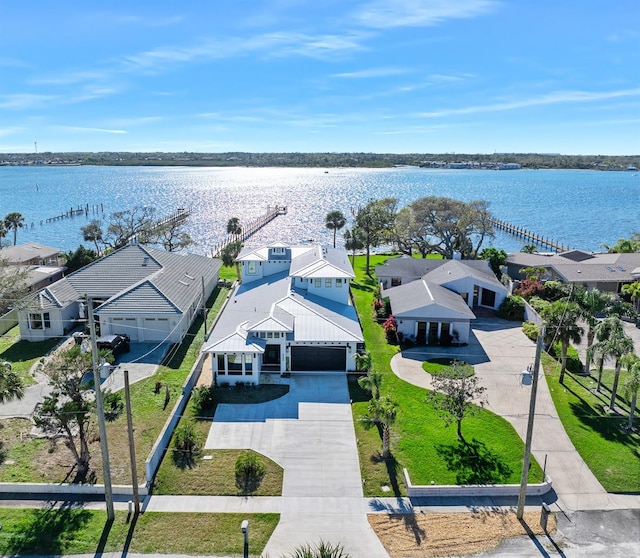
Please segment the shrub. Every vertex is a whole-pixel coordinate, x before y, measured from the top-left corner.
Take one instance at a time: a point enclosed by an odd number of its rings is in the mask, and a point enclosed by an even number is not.
[[[397,331],[397,327],[395,318],[392,314],[382,325],[385,331],[386,338],[389,343],[398,343]]]
[[[350,558],[350,554],[346,553],[342,545],[340,544],[335,545],[321,541],[318,545],[313,546],[306,544],[296,548],[293,553],[285,556],[285,558]]]
[[[559,300],[569,295],[570,290],[570,286],[566,284],[562,283],[558,281],[546,281],[544,284],[544,289],[540,296],[545,300],[550,301],[554,301]]]
[[[530,279],[528,278],[521,281],[520,286],[516,289],[515,293],[518,295],[528,299],[533,296],[540,296],[544,291],[544,286],[539,280],[535,279]]]
[[[525,304],[523,299],[519,296],[510,295],[505,298],[498,309],[497,314],[501,318],[509,320],[520,321],[524,320],[524,312]]]
[[[527,321],[523,323],[522,328],[523,333],[532,341],[536,341],[540,331],[540,327],[532,322]]]
[[[174,433],[174,446],[176,450],[186,456],[191,457],[198,453],[199,450],[197,437],[193,423],[190,421],[186,421],[176,429]]]
[[[194,389],[191,396],[193,411],[198,416],[203,414],[213,406],[215,399],[215,394],[213,388],[209,386],[201,386]]]
[[[256,453],[249,451],[244,451],[236,460],[235,468],[236,486],[245,493],[254,492],[259,486],[266,472],[266,467],[260,458]]]

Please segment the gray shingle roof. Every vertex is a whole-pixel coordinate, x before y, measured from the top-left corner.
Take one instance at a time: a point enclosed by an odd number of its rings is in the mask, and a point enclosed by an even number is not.
[[[12,246],[0,250],[0,258],[5,259],[14,264],[26,262],[31,260],[34,258],[46,259],[61,253],[60,249],[44,245],[39,243],[32,242],[20,245]]]
[[[453,319],[474,319],[475,315],[467,305],[460,295],[435,283],[431,283],[424,280],[419,280],[383,290],[382,296],[390,299],[393,315],[397,318],[423,318],[430,317],[438,319],[446,318]]]

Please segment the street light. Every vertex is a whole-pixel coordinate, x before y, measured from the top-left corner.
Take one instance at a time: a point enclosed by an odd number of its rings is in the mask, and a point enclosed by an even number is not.
[[[244,558],[249,558],[249,523],[246,519],[241,522],[241,530],[243,534],[244,542]]]

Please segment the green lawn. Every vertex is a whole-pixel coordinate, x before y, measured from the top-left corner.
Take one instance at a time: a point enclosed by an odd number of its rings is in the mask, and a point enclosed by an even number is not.
[[[558,382],[560,365],[547,354],[543,354],[543,364],[548,385],[558,414],[569,437],[584,461],[608,492],[640,492],[640,419],[636,418],[634,422],[635,429],[632,433],[624,430],[628,420],[629,403],[619,393],[617,404],[623,415],[611,415],[606,412],[610,398],[610,389],[613,379],[613,370],[604,371],[602,393],[595,392],[596,382],[595,378],[565,373],[564,386]],[[621,384],[625,373],[621,373]]]
[[[0,555],[37,555],[98,554],[116,552],[201,555],[243,555],[243,539],[239,528],[243,519],[249,520],[249,545],[252,556],[261,553],[279,521],[279,514],[193,513],[162,513],[146,512],[130,523],[126,512],[118,511],[112,524],[107,524],[105,512],[66,507],[61,509],[1,509],[2,527],[0,531]]]
[[[19,326],[15,326],[4,335],[0,336],[0,360],[12,362],[12,371],[17,372],[25,386],[34,385],[35,381],[29,373],[32,365],[49,352],[61,339],[51,339],[44,341],[34,342],[24,341],[20,340],[20,333]]]
[[[352,290],[360,316],[367,348],[372,354],[373,367],[383,373],[382,395],[388,395],[398,403],[399,410],[396,423],[392,430],[392,444],[393,460],[380,460],[381,443],[378,431],[373,429],[367,431],[359,419],[367,414],[368,394],[360,389],[355,380],[349,383],[365,496],[390,495],[382,487],[386,485],[394,495],[406,495],[406,488],[402,479],[402,468],[407,467],[413,484],[451,484],[489,482],[506,483],[520,483],[524,445],[512,426],[504,419],[484,409],[478,416],[463,420],[463,432],[470,443],[468,447],[458,442],[454,425],[447,428],[437,412],[425,401],[427,391],[400,380],[390,369],[390,360],[400,349],[386,342],[383,329],[372,318],[372,304],[376,281],[364,274],[365,257],[359,255],[355,261],[356,280],[352,283]],[[528,481],[537,482],[542,481],[542,470],[533,459]],[[382,263],[388,256],[371,256],[371,266]]]

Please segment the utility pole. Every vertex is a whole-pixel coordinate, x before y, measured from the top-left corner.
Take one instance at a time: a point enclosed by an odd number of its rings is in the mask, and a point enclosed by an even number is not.
[[[87,295],[87,304],[90,333],[94,383],[94,390],[96,398],[96,408],[99,428],[102,459],[104,487],[105,487],[105,497],[107,512],[107,519],[112,522],[115,518],[113,500],[109,458],[104,411],[99,369],[98,353],[94,318],[93,313],[93,305],[92,298]]]
[[[135,515],[139,514],[140,510],[140,505],[138,485],[136,461],[132,419],[129,382],[129,370],[124,370],[125,393],[128,433],[131,467],[133,494]]]
[[[534,366],[533,371],[532,386],[526,437],[523,461],[523,467],[516,515],[518,519],[522,519],[524,511],[528,478],[534,421],[537,391],[538,379],[543,341],[545,334],[545,327],[543,323],[541,327],[537,340]]]

